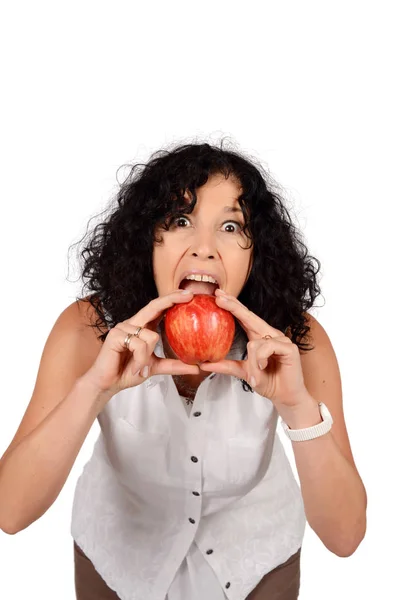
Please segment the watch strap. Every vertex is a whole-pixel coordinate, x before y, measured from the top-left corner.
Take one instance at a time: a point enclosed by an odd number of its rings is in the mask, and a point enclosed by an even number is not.
[[[287,424],[282,420],[281,424],[286,434],[291,441],[305,441],[317,438],[327,433],[331,428],[333,423],[333,419],[328,409],[324,403],[320,402],[318,404],[323,422],[308,428],[294,430],[289,428]]]

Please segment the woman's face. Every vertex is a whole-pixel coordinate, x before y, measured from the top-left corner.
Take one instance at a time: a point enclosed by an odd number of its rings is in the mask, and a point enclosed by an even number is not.
[[[214,175],[208,179],[207,183],[197,190],[197,201],[193,212],[185,216],[178,216],[171,225],[169,231],[157,230],[157,237],[163,239],[163,243],[154,245],[153,256],[153,268],[155,283],[160,297],[178,289],[184,273],[191,270],[201,270],[217,276],[220,287],[228,293],[237,297],[247,281],[252,265],[252,248],[248,248],[250,241],[241,230],[245,221],[237,199],[241,190],[238,184],[231,179],[226,180],[223,175]],[[185,197],[190,198],[187,192]]]

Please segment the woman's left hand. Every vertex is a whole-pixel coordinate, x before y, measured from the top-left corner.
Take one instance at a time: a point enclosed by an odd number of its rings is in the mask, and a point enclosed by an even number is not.
[[[201,370],[231,375],[247,381],[256,392],[275,403],[289,407],[298,406],[309,394],[304,382],[299,350],[284,333],[274,328],[248,309],[234,296],[228,295],[217,289],[215,293],[217,305],[230,312],[241,324],[248,337],[247,350],[248,354],[246,360],[229,360],[225,359],[217,362],[206,362],[199,365]]]

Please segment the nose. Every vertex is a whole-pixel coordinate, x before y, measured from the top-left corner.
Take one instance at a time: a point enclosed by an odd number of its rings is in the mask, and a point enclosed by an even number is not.
[[[192,241],[191,248],[190,248],[192,256],[197,257],[204,260],[209,259],[213,259],[217,257],[217,252],[215,240],[215,236],[211,232],[207,231],[203,228],[202,230],[198,229]]]

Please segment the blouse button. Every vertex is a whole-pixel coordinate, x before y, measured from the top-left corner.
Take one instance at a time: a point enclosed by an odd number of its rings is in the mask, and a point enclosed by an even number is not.
[[[225,587],[227,590],[230,586],[231,585],[230,582],[227,582],[225,586]]]
[[[190,523],[194,524],[195,522],[196,521],[192,518],[189,518]]]
[[[196,463],[197,461],[198,463],[198,458],[196,456],[192,456],[191,458],[192,462]]]
[[[206,551],[206,554],[209,555],[213,553],[213,551],[214,550],[210,549]]]
[[[200,416],[201,414],[201,412],[196,411],[193,416],[196,417]]]
[[[200,495],[197,491],[193,491],[192,494],[195,496],[199,496]]]

